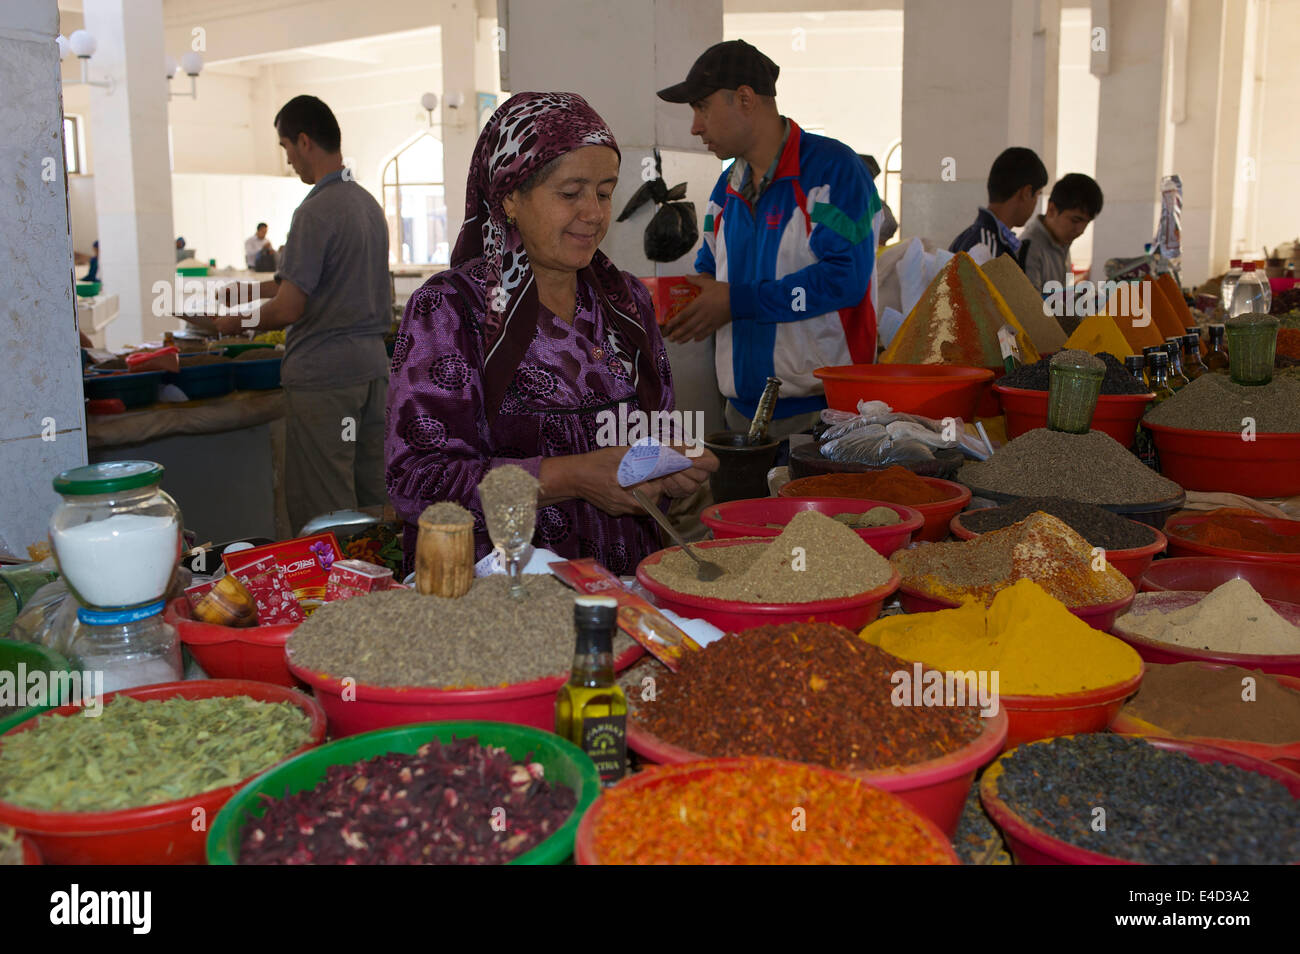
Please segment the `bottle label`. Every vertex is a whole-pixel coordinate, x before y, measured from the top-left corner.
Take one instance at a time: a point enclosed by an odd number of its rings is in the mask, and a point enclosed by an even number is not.
[[[610,783],[621,779],[626,771],[626,715],[619,715],[584,719],[581,746],[595,764],[603,783]]]

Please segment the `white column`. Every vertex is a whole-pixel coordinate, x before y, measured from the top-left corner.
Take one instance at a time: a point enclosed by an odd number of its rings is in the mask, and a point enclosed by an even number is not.
[[[1158,212],[1160,179],[1167,169],[1167,78],[1169,66],[1169,0],[1145,0],[1139,3],[1110,2],[1108,26],[1103,27],[1109,69],[1100,78],[1096,176],[1106,198],[1103,211],[1094,224],[1094,277],[1103,274],[1098,268],[1109,258],[1139,255],[1154,235]]]
[[[613,198],[615,218],[641,183],[642,162],[659,144],[667,184],[688,183],[687,198],[696,205],[698,225],[721,166],[690,132],[692,117],[688,106],[659,101],[656,91],[683,80],[693,62],[705,49],[722,40],[722,0],[548,0],[546,4],[511,0],[505,22],[509,87],[511,91],[570,91],[580,93],[614,130],[622,156],[620,182]],[[668,346],[679,410],[703,411],[707,430],[722,430],[722,398],[718,393],[712,341]],[[601,248],[620,268],[642,277],[692,274],[696,249],[672,263],[654,264],[643,255],[643,234],[654,210],[645,206],[626,222],[613,224]]]
[[[0,0],[0,121],[0,220],[6,227],[0,230],[0,345],[5,355],[5,372],[0,379],[0,545],[25,558],[27,545],[44,540],[50,514],[58,500],[50,481],[59,471],[86,463],[80,360],[72,283],[73,265],[66,196],[58,58],[54,40],[59,31],[56,4],[33,4],[18,0]]]
[[[1216,91],[1217,127],[1214,148],[1214,186],[1210,270],[1213,275],[1225,272],[1236,252],[1233,229],[1234,209],[1239,188],[1244,196],[1247,177],[1254,174],[1253,164],[1248,166],[1239,161],[1239,128],[1242,105],[1244,60],[1246,47],[1246,13],[1249,0],[1224,0],[1223,6],[1219,87]]]
[[[478,133],[476,121],[476,70],[478,17],[474,0],[439,0],[438,14],[442,77],[441,128],[438,132],[444,147],[444,174],[449,242],[453,248],[464,218],[466,177]],[[448,102],[454,93],[463,98],[458,107],[452,108]]]
[[[92,90],[90,116],[95,142],[95,191],[105,291],[119,295],[120,316],[107,330],[108,347],[160,339],[164,331],[177,327],[177,319],[152,314],[155,281],[175,282],[175,263],[168,139],[167,89],[165,83],[162,0],[85,0],[85,24],[99,44],[91,61],[93,78],[111,77],[115,88]]]

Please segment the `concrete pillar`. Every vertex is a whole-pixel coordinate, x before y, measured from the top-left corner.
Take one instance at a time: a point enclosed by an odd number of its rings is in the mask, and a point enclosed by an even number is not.
[[[5,355],[5,373],[0,376],[0,548],[26,558],[26,546],[44,540],[50,513],[58,501],[49,482],[59,471],[86,463],[79,346],[72,285],[73,264],[67,205],[58,55],[54,39],[59,34],[57,5],[0,0],[0,125],[0,222],[7,224],[0,232],[0,349]]]
[[[902,136],[906,172],[902,186],[901,237],[925,236],[943,247],[974,220],[977,209],[987,203],[986,176],[994,158],[1009,146],[1027,146],[1039,154],[1051,174],[1056,154],[1060,23],[1060,0],[986,0],[980,3],[954,4],[945,0],[909,0],[904,5],[904,38]]]
[[[694,202],[701,225],[706,202],[720,172],[720,164],[690,133],[692,115],[688,106],[661,102],[655,91],[683,80],[698,54],[722,39],[722,0],[552,0],[544,4],[510,0],[502,27],[506,30],[507,68],[501,82],[512,91],[572,91],[583,95],[612,128],[622,152],[620,181],[613,198],[615,217],[641,184],[642,161],[659,145],[667,183],[688,182],[687,199]],[[722,397],[718,393],[712,341],[668,346],[679,410],[703,411],[707,430],[722,429]],[[692,274],[696,249],[671,264],[651,263],[643,254],[643,232],[654,211],[645,206],[626,222],[613,224],[601,248],[620,268],[642,277]]]
[[[1158,212],[1160,179],[1167,169],[1167,140],[1169,48],[1170,0],[1147,0],[1141,3],[1109,2],[1108,23],[1101,25],[1109,68],[1100,78],[1096,178],[1105,195],[1105,208],[1092,227],[1094,234],[1094,278],[1104,275],[1098,268],[1109,258],[1138,255],[1154,235]],[[1094,7],[1094,32],[1099,27]]]
[[[474,0],[439,0],[438,15],[441,48],[442,94],[440,107],[442,127],[438,131],[444,147],[444,174],[449,242],[453,248],[464,217],[465,189],[469,166],[478,133],[476,118],[476,65],[478,46],[478,17]],[[462,101],[454,109],[448,102],[457,93]]]
[[[1219,84],[1215,92],[1216,114],[1216,136],[1214,144],[1214,175],[1215,179],[1210,256],[1210,274],[1219,274],[1226,271],[1234,254],[1233,212],[1238,190],[1246,186],[1246,177],[1254,172],[1239,161],[1239,124],[1242,105],[1244,57],[1246,45],[1246,10],[1249,0],[1224,0],[1221,28]]]
[[[177,327],[177,319],[152,314],[154,282],[175,283],[175,261],[168,137],[167,89],[165,84],[162,0],[85,0],[85,24],[99,44],[92,61],[92,78],[112,78],[114,89],[95,88],[91,93],[90,119],[95,139],[95,196],[106,291],[119,295],[120,316],[107,330],[106,342],[110,348],[161,338],[164,331]]]

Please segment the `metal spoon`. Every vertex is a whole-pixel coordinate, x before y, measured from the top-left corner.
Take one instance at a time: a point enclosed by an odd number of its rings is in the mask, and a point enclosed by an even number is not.
[[[670,522],[658,508],[651,503],[639,489],[631,487],[630,492],[642,507],[665,531],[669,536],[697,565],[697,580],[704,582],[712,582],[724,575],[725,570],[717,564],[701,559],[680,536]]]

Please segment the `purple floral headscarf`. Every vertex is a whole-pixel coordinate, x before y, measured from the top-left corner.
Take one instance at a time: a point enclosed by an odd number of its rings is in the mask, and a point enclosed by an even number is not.
[[[512,96],[495,111],[477,140],[467,180],[465,219],[450,259],[453,269],[482,256],[489,294],[483,320],[486,356],[484,374],[486,409],[489,420],[495,418],[504,395],[534,335],[540,308],[533,273],[518,229],[507,222],[502,200],[544,166],[567,153],[592,145],[606,145],[620,155],[615,138],[603,119],[578,94],[524,92]],[[662,385],[646,332],[636,319],[636,306],[625,276],[599,248],[588,267],[579,272],[595,289],[608,318],[612,320],[630,349],[636,351],[637,391],[642,407],[657,408]]]

